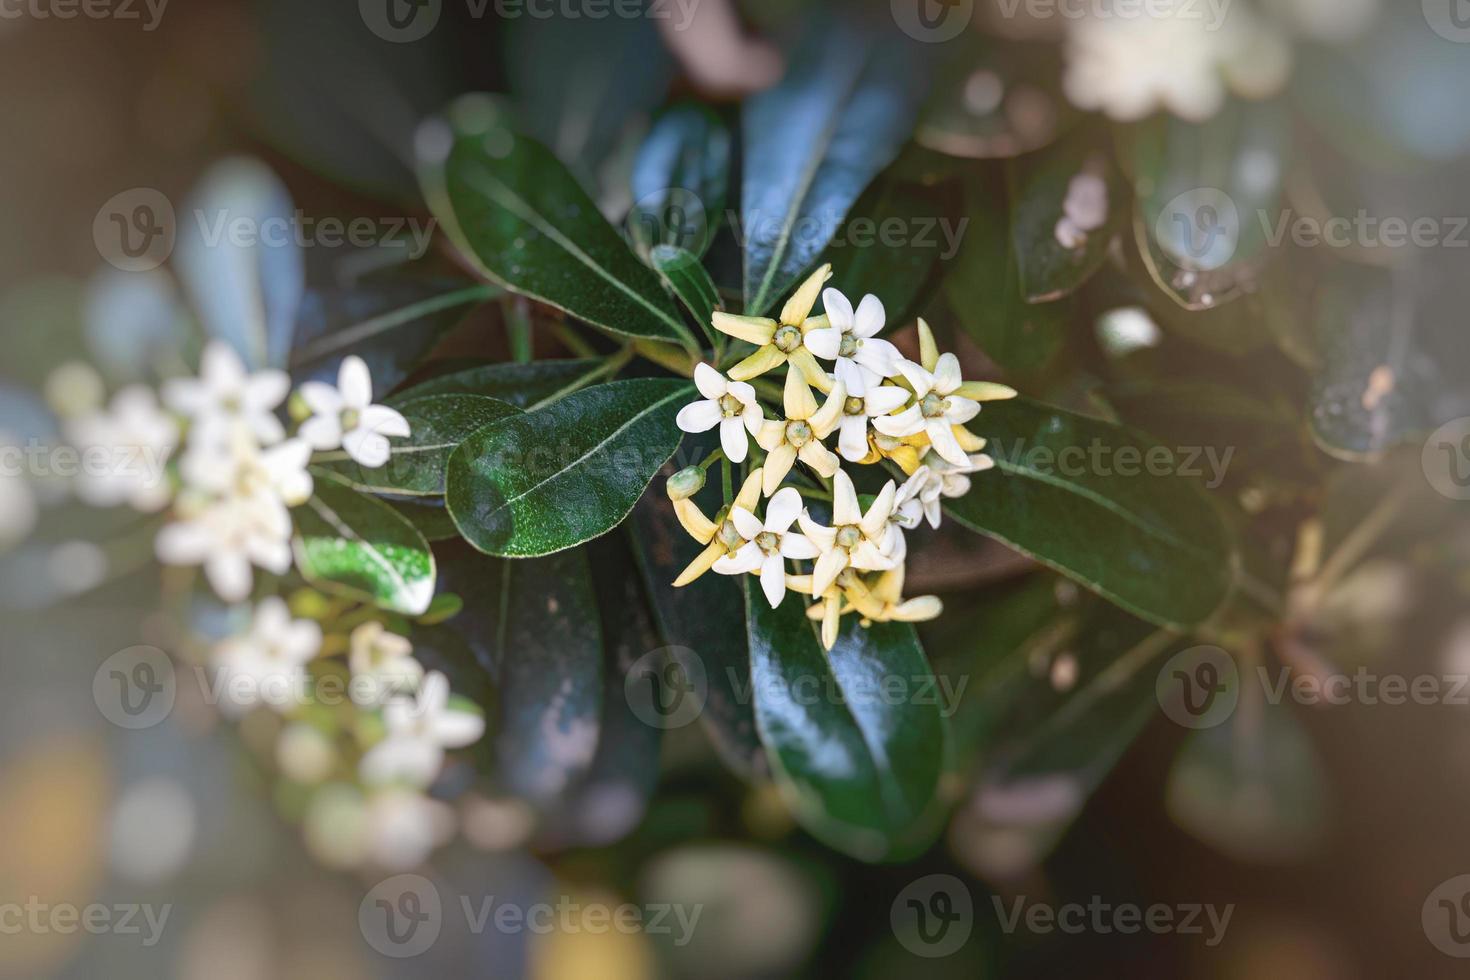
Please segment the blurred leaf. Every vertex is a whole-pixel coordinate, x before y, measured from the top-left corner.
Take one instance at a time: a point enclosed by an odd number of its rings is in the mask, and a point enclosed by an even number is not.
[[[371,278],[346,286],[315,288],[306,292],[297,323],[290,368],[296,382],[312,379],[335,383],[342,358],[354,353],[368,364],[376,395],[386,393],[407,377],[443,334],[463,320],[474,307],[500,294],[498,287],[461,282]]]
[[[1188,310],[1207,310],[1255,291],[1271,256],[1272,218],[1281,213],[1282,185],[1291,159],[1290,116],[1281,102],[1233,102],[1206,123],[1191,123],[1163,114],[1133,129],[1129,146],[1131,169],[1136,191],[1135,232],[1145,264],[1152,278],[1176,304]]]
[[[339,594],[407,615],[419,615],[427,609],[433,597],[436,572],[434,558],[422,534],[387,504],[350,488],[342,478],[326,470],[312,468],[315,490],[308,504],[293,511],[297,528],[293,543],[298,569],[309,582],[328,592]]]
[[[441,498],[423,498],[412,500],[390,500],[386,501],[396,512],[411,524],[430,542],[436,542],[460,538],[460,534]]]
[[[716,341],[712,325],[712,312],[723,307],[717,288],[695,255],[683,249],[665,245],[656,245],[650,253],[650,261],[663,280],[699,325],[703,336],[712,342]]]
[[[514,130],[502,106],[489,96],[470,95],[453,102],[443,118],[431,120],[420,133],[420,175],[426,197],[447,234],[486,276],[523,295],[550,304],[611,333],[624,337],[694,344],[654,273],[639,261],[563,165],[544,146]]]
[[[746,602],[752,687],[758,725],[778,787],[804,828],[827,844],[863,860],[899,859],[921,851],[936,811],[938,784],[947,762],[948,732],[936,685],[912,626],[895,623],[874,624],[866,630],[849,616],[834,649],[824,652],[799,596],[790,593],[778,608],[771,609],[755,577],[746,577]]]
[[[880,42],[850,26],[821,22],[791,56],[787,75],[779,84],[746,100],[743,113],[743,183],[741,215],[745,254],[744,289],[746,314],[763,315],[819,257],[862,190],[896,155],[911,132],[924,83],[924,70],[910,47]]]
[[[448,545],[441,551],[445,587],[466,598],[465,610],[445,624],[463,635],[484,667],[489,671],[499,693],[500,727],[493,733],[497,782],[502,788],[544,809],[555,808],[592,765],[600,733],[603,692],[603,638],[585,550],[578,549],[532,560],[504,561],[480,555],[461,545]]]
[[[471,436],[449,457],[446,499],[453,518],[468,541],[484,552],[509,557],[527,557],[552,553],[597,537],[621,523],[656,473],[678,447],[683,434],[674,423],[676,413],[694,393],[689,382],[671,379],[632,379],[585,389],[535,411],[496,422]]]
[[[924,147],[952,157],[1000,160],[1032,151],[1051,143],[1080,116],[1060,91],[1061,54],[1056,44],[1003,42],[975,31],[945,46],[948,52],[914,138]]]
[[[160,363],[179,356],[186,348],[192,325],[179,297],[173,280],[162,270],[128,272],[109,267],[95,274],[87,283],[85,303],[85,323],[87,342],[99,369],[113,381],[139,381],[157,376]]]
[[[1011,371],[1034,372],[1048,364],[1060,346],[1072,308],[1069,301],[1041,304],[1027,303],[1022,293],[1020,263],[1010,229],[1011,210],[1004,184],[995,174],[972,176],[965,184],[965,212],[968,222],[963,244],[945,278],[946,298],[963,328],[988,356]]]
[[[358,490],[373,493],[387,493],[411,496],[442,496],[445,490],[445,470],[450,453],[474,432],[499,419],[520,413],[515,407],[495,399],[476,395],[451,394],[427,396],[395,402],[396,407],[410,425],[410,437],[391,439],[390,459],[380,468],[361,467],[342,450],[317,453],[315,462],[336,473]]]
[[[500,363],[478,366],[435,377],[397,393],[388,399],[388,403],[396,406],[406,401],[433,395],[470,394],[494,398],[524,410],[532,410],[552,401],[567,389],[583,383],[588,377],[602,370],[605,362],[600,359],[534,361],[525,363]]]
[[[697,257],[705,253],[722,218],[730,176],[730,133],[718,116],[704,106],[685,103],[661,114],[639,150],[632,174],[632,192],[635,204],[628,218],[628,230],[640,253],[647,253],[656,246],[664,245],[686,250]]]
[[[1324,839],[1328,790],[1322,775],[1324,764],[1289,707],[1264,701],[1242,701],[1226,722],[1190,733],[1170,771],[1166,795],[1169,814],[1184,830],[1239,861],[1298,863]]]
[[[208,168],[182,210],[173,257],[179,276],[207,334],[228,342],[251,368],[282,367],[287,363],[305,287],[304,258],[292,230],[296,225],[295,207],[282,181],[262,162],[247,158],[228,158]]]
[[[1074,292],[1104,263],[1111,244],[1129,220],[1128,186],[1113,162],[1109,148],[1098,129],[1081,128],[1051,147],[1007,163],[1010,204],[1010,227],[1019,267],[1022,296],[1030,303],[1052,302]],[[1084,232],[1080,245],[1065,245],[1059,238],[1059,222],[1063,221],[1069,201],[1072,207],[1091,212],[1101,209],[1101,226]]]
[[[1153,443],[1118,426],[1021,399],[988,404],[969,428],[988,439],[987,453],[997,461],[995,471],[977,475],[967,495],[947,501],[944,509],[964,526],[993,537],[1059,571],[1129,611],[1161,626],[1185,626],[1204,621],[1219,607],[1231,589],[1234,553],[1218,513],[1196,486],[1176,473],[1150,474],[1148,460]],[[1184,468],[1178,453],[1170,455],[1168,467]],[[1138,475],[1118,475],[1125,467]]]

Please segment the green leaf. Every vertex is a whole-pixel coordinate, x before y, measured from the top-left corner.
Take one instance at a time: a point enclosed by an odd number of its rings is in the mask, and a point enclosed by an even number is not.
[[[1051,302],[1073,293],[1102,266],[1110,246],[1130,217],[1129,188],[1113,162],[1109,147],[1097,129],[1085,127],[1038,153],[1008,161],[1007,171],[1010,199],[1010,226],[1020,274],[1022,296],[1030,303]],[[1095,206],[1104,216],[1101,225],[1085,232],[1075,244],[1062,244],[1057,227],[1066,218],[1068,201],[1085,212],[1094,210],[1092,187],[1103,191]]]
[[[1037,304],[1027,303],[1022,291],[1020,263],[1010,229],[1011,209],[1004,183],[994,171],[973,175],[965,185],[965,212],[969,220],[963,244],[945,279],[946,298],[962,327],[987,355],[1003,366],[1017,372],[1039,371],[1051,360],[1060,347],[1072,309],[1070,301]]]
[[[712,312],[723,308],[717,288],[697,257],[684,249],[666,245],[656,245],[650,253],[650,262],[663,280],[699,325],[704,336],[712,343],[721,342],[712,327]]]
[[[895,157],[913,128],[925,75],[911,47],[882,42],[849,26],[822,22],[816,25],[791,57],[787,76],[777,85],[748,99],[742,115],[743,149],[742,231],[745,251],[744,288],[746,314],[763,315],[819,257],[862,190]]]
[[[307,580],[327,592],[340,594],[408,615],[422,615],[433,598],[436,572],[434,558],[422,534],[388,504],[358,492],[330,471],[313,468],[314,494],[307,504],[293,511],[297,529],[293,544],[298,569]]]
[[[977,475],[967,495],[946,501],[945,510],[963,525],[993,537],[1059,571],[1142,618],[1164,626],[1186,626],[1204,621],[1222,604],[1232,585],[1234,554],[1219,514],[1183,470],[1191,461],[1118,426],[1021,399],[989,404],[969,427],[990,441],[985,451],[997,461],[993,471]],[[1196,457],[1192,466],[1206,465]]]
[[[585,550],[576,550],[538,559],[512,562],[488,558],[460,545],[449,545],[441,551],[445,587],[465,598],[465,610],[444,625],[462,634],[492,678],[499,695],[499,726],[493,732],[496,782],[506,791],[545,809],[554,809],[587,772],[594,758],[602,722],[604,660],[602,631]]]
[[[750,697],[750,659],[745,635],[730,628],[746,616],[741,585],[735,578],[709,573],[681,588],[674,588],[672,582],[703,548],[681,528],[666,493],[650,492],[641,499],[628,523],[629,535],[664,642],[696,652],[705,677],[705,702],[699,718],[722,760],[740,777],[752,781],[767,776],[765,754],[756,733],[754,712]],[[710,481],[696,499],[707,515],[713,517],[722,504],[718,481]],[[696,448],[715,441],[690,437]]]
[[[546,147],[515,130],[501,107],[491,97],[470,95],[453,102],[443,118],[432,120],[419,133],[420,173],[426,197],[449,237],[488,277],[521,294],[556,307],[610,333],[627,338],[694,344],[654,273],[632,253],[622,238],[604,219],[580,185]]]
[[[290,362],[294,381],[316,379],[335,385],[341,360],[350,353],[367,362],[377,395],[389,391],[409,375],[444,333],[459,323],[476,306],[500,295],[499,287],[458,281],[372,278],[348,286],[308,290],[297,320]]]
[[[1136,192],[1135,234],[1150,276],[1177,305],[1189,310],[1206,310],[1254,291],[1268,263],[1271,231],[1265,216],[1279,214],[1282,186],[1290,161],[1291,118],[1282,102],[1233,102],[1208,122],[1195,125],[1164,114],[1132,130],[1131,166]]]
[[[411,500],[390,500],[386,501],[396,512],[411,524],[430,542],[457,539],[461,536],[441,498],[420,498]]]
[[[697,256],[705,254],[722,218],[730,176],[730,132],[711,110],[695,104],[683,104],[662,114],[640,148],[632,172],[632,192],[635,203],[626,220],[630,236],[642,255],[660,244],[684,249]]]
[[[876,624],[865,630],[850,616],[833,650],[824,653],[799,596],[789,595],[779,608],[771,609],[754,577],[747,577],[745,592],[756,720],[779,789],[804,827],[827,844],[868,861],[905,857],[921,850],[934,821],[938,784],[946,763],[948,735],[933,678],[912,627],[898,623]]]
[[[477,395],[448,394],[424,396],[394,403],[409,424],[411,436],[391,440],[390,459],[378,469],[359,466],[342,450],[319,453],[313,460],[336,473],[358,490],[374,493],[388,493],[409,496],[441,496],[445,489],[445,469],[451,452],[472,433],[502,418],[519,413],[518,409],[508,403]]]
[[[435,377],[404,390],[387,399],[388,404],[396,406],[408,400],[434,395],[459,394],[479,395],[497,399],[524,410],[532,410],[552,401],[568,390],[582,385],[586,380],[604,369],[605,361],[598,359],[532,361],[527,363],[501,363],[478,366]]]
[[[466,539],[482,552],[507,557],[530,557],[559,551],[601,535],[621,523],[658,470],[678,448],[682,434],[674,422],[678,411],[695,393],[689,382],[670,379],[631,379],[585,389],[535,411],[496,422],[472,435],[451,455],[448,466],[446,499],[450,512]]]

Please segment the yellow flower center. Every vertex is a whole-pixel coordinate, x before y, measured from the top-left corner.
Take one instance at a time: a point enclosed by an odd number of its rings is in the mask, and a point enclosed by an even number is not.
[[[950,401],[935,392],[929,392],[920,402],[921,413],[927,418],[936,418],[943,417],[950,407]]]
[[[718,404],[725,418],[735,417],[739,416],[744,410],[744,406],[733,394],[725,394],[718,400]]]
[[[862,533],[860,528],[854,525],[845,525],[836,530],[836,544],[843,549],[851,549],[857,546],[862,538]]]
[[[764,553],[768,555],[777,553],[779,546],[779,538],[775,533],[768,531],[763,531],[758,534],[754,540],[758,548]]]
[[[786,441],[793,447],[799,449],[803,447],[813,439],[813,433],[809,424],[803,420],[788,422],[786,429]]]
[[[803,338],[799,328],[791,325],[783,325],[774,333],[773,342],[776,347],[783,352],[789,354],[801,346]]]
[[[849,333],[843,333],[841,336],[838,357],[852,357],[862,347],[862,340]]]
[[[344,431],[350,431],[358,427],[360,420],[360,414],[358,410],[354,409],[346,409],[341,414],[341,425]]]
[[[865,411],[865,401],[862,397],[848,396],[844,402],[844,412],[848,415],[862,415]]]

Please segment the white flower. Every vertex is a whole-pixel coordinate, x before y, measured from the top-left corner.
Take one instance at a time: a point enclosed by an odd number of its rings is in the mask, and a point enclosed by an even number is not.
[[[349,665],[352,675],[351,695],[354,702],[364,706],[379,706],[393,696],[418,689],[424,673],[422,665],[411,656],[412,644],[407,638],[388,632],[381,622],[373,620],[361,624],[352,631],[349,641]]]
[[[905,360],[898,363],[898,369],[914,389],[916,403],[897,415],[875,418],[872,423],[879,432],[892,437],[901,438],[922,431],[926,433],[935,451],[943,458],[959,466],[966,465],[969,460],[953,432],[953,426],[962,425],[980,412],[980,403],[955,393],[963,383],[958,360],[952,352],[939,356],[933,374],[919,365]]]
[[[764,419],[753,388],[748,382],[730,381],[709,365],[701,363],[695,367],[694,382],[705,400],[693,402],[681,409],[676,418],[677,425],[683,431],[693,433],[705,432],[717,425],[720,429],[721,444],[726,458],[735,463],[743,462],[748,452],[748,436],[759,433]]]
[[[311,495],[313,482],[307,468],[312,448],[299,438],[290,439],[263,450],[248,429],[238,423],[215,420],[203,424],[191,434],[189,447],[180,462],[180,475],[186,487],[193,491],[214,496],[243,498],[268,497],[288,506],[303,504]]]
[[[994,468],[994,459],[981,453],[968,456],[965,466],[957,466],[937,457],[929,457],[898,489],[883,551],[900,562],[906,551],[902,531],[916,528],[922,519],[926,519],[932,528],[939,528],[942,515],[940,498],[956,498],[966,495],[972,486],[968,475]]]
[[[773,608],[780,604],[786,592],[785,559],[809,560],[817,557],[817,548],[806,537],[788,530],[803,509],[799,492],[790,486],[776,492],[767,502],[765,521],[761,520],[748,510],[738,505],[732,507],[728,518],[745,542],[729,554],[716,560],[712,566],[715,573],[735,575],[758,572],[763,592]]]
[[[367,805],[365,839],[367,857],[375,866],[392,871],[405,871],[422,865],[436,847],[447,842],[453,836],[455,825],[454,811],[449,805],[412,790],[396,787],[381,789],[372,795]]]
[[[218,683],[221,694],[221,709],[229,714],[237,714],[256,705],[267,705],[278,711],[283,711],[300,702],[309,681],[305,665],[321,650],[322,634],[320,624],[310,620],[293,620],[285,601],[276,595],[264,599],[255,607],[249,631],[242,635],[226,639],[216,646],[211,660],[219,671]]]
[[[1283,34],[1242,5],[1230,6],[1222,21],[1214,22],[1207,11],[1184,0],[1156,4],[1134,16],[1094,15],[1070,21],[1064,87],[1069,99],[1082,109],[1100,110],[1120,121],[1139,121],[1160,107],[1190,121],[1203,121],[1216,113],[1224,104],[1228,88],[1247,98],[1264,98],[1282,88],[1290,70],[1291,50]]]
[[[909,398],[909,392],[900,386],[884,386],[870,387],[865,397],[849,395],[844,402],[843,415],[838,424],[839,437],[838,446],[839,454],[850,462],[857,463],[866,458],[870,452],[868,441],[869,419],[887,415],[902,406]]]
[[[893,375],[900,355],[893,343],[875,337],[884,328],[885,312],[881,301],[873,294],[864,295],[855,313],[847,298],[839,291],[828,287],[822,294],[824,306],[830,327],[811,329],[805,336],[805,346],[819,357],[835,361],[835,377],[844,383],[849,396],[861,397]]]
[[[812,595],[823,596],[844,569],[851,567],[861,570],[886,570],[894,567],[894,561],[882,553],[882,546],[895,497],[895,484],[890,480],[864,514],[861,509],[854,486],[846,473],[839,470],[833,479],[833,526],[827,527],[817,524],[804,510],[799,519],[803,531],[820,552],[812,575]]]
[[[196,509],[187,509],[185,518],[162,528],[155,542],[155,553],[163,564],[187,566],[202,565],[210,584],[221,598],[229,602],[240,602],[249,596],[253,583],[252,565],[278,575],[285,574],[291,563],[291,523],[288,511],[279,500],[269,496],[257,495],[225,498],[198,504]]]
[[[370,372],[365,362],[357,355],[349,355],[340,363],[337,387],[318,381],[306,381],[299,389],[302,398],[314,414],[301,425],[299,435],[317,450],[344,449],[350,457],[363,466],[374,468],[383,466],[392,455],[388,437],[407,437],[411,434],[408,422],[397,410],[381,405],[372,404],[372,386]]]
[[[360,765],[361,776],[369,783],[384,783],[401,781],[425,787],[433,782],[442,767],[445,749],[465,747],[475,742],[484,734],[485,722],[481,715],[449,706],[449,682],[443,673],[435,671],[427,674],[415,700],[400,698],[390,701],[382,711],[388,735],[364,756]]]
[[[156,512],[168,503],[172,490],[165,470],[168,457],[177,444],[180,429],[175,419],[161,410],[151,390],[138,384],[118,390],[107,410],[90,413],[66,423],[67,437],[85,457],[75,485],[78,496],[91,506],[108,507],[126,504],[142,512]]]
[[[39,515],[39,509],[33,492],[25,476],[11,471],[7,468],[0,469],[0,551],[22,541],[33,530]],[[0,445],[14,445],[8,437],[0,436]]]
[[[289,376],[283,371],[271,369],[249,374],[234,349],[223,341],[213,340],[202,351],[200,378],[176,378],[166,381],[162,388],[163,401],[170,408],[199,422],[239,419],[243,422],[263,445],[272,445],[285,437],[284,427],[273,412],[287,396],[290,384]]]
[[[766,421],[756,435],[757,441],[768,454],[763,466],[762,492],[768,496],[773,495],[798,459],[822,476],[829,478],[840,468],[840,459],[821,443],[836,427],[845,403],[845,385],[836,381],[820,409],[800,371],[787,371],[783,399],[786,418]]]

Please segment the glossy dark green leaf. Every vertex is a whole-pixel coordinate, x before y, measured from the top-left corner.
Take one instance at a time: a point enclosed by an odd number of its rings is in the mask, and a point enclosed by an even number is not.
[[[394,406],[408,400],[432,395],[469,394],[494,398],[524,410],[531,410],[584,383],[586,379],[602,369],[605,362],[600,359],[568,359],[482,365],[438,376],[397,393],[386,401]]]
[[[1010,39],[1003,40],[978,31],[970,31],[937,49],[945,56],[914,138],[922,147],[957,159],[1004,159],[1030,152],[1051,143],[1075,123],[1079,113],[1061,91],[1062,57],[1059,46],[1049,42],[1022,42]]]
[[[1232,585],[1233,550],[1217,510],[1182,469],[1207,466],[1203,458],[1188,459],[1185,451],[1169,451],[1124,428],[1022,399],[988,404],[969,427],[990,441],[985,452],[996,460],[996,469],[976,476],[968,495],[946,501],[946,511],[963,525],[989,535],[1054,568],[1144,619],[1166,626],[1196,624],[1206,619],[1222,604]]]
[[[295,221],[295,207],[283,182],[262,162],[246,158],[230,158],[214,165],[204,175],[187,202],[171,258],[192,305],[207,333],[230,344],[248,366],[285,366],[305,286],[305,262],[300,245],[290,231]]]
[[[507,403],[479,395],[445,394],[423,396],[394,403],[409,425],[410,437],[390,439],[390,458],[384,465],[376,468],[363,467],[353,461],[344,450],[318,453],[313,460],[340,475],[359,491],[410,496],[442,496],[445,489],[445,471],[449,455],[471,434],[497,420],[519,413],[518,409]]]
[[[965,214],[969,219],[962,247],[946,271],[945,290],[948,303],[963,328],[987,355],[1006,368],[1020,372],[1037,371],[1046,365],[1059,349],[1072,308],[1069,300],[1038,304],[1028,303],[1022,291],[1020,263],[1010,229],[1011,207],[1001,174],[991,170],[972,176],[965,185]]]
[[[774,306],[819,257],[862,190],[895,157],[912,130],[924,85],[924,66],[912,48],[870,36],[848,26],[823,23],[810,31],[806,41],[791,54],[787,76],[777,85],[748,99],[743,110],[743,182],[741,216],[745,258],[743,278],[746,314],[761,315]]]
[[[341,594],[410,616],[424,613],[433,598],[436,572],[434,558],[422,534],[388,504],[354,490],[332,472],[313,468],[314,494],[307,504],[293,511],[297,529],[293,544],[298,568],[306,579],[325,591]]]
[[[660,244],[683,249],[699,257],[705,254],[723,215],[730,176],[730,132],[711,110],[695,104],[683,104],[661,114],[639,150],[632,173],[633,206],[627,221],[630,236],[642,255]]]
[[[739,580],[710,572],[682,588],[674,589],[672,582],[703,548],[680,527],[669,498],[656,487],[642,498],[629,521],[629,534],[665,644],[693,651],[704,670],[706,688],[704,708],[698,716],[723,761],[739,776],[751,781],[767,774],[766,756],[758,738],[750,692],[750,660],[745,632],[729,628],[745,619],[744,601]],[[717,480],[708,484],[696,499],[707,515],[714,518],[722,502]]]
[[[1131,212],[1128,186],[1113,161],[1105,132],[1091,127],[1079,129],[1051,147],[1007,162],[1010,202],[1010,227],[1018,262],[1023,297],[1030,303],[1052,302],[1077,290],[1103,263],[1113,240],[1127,224]],[[1085,230],[1072,220],[1076,216],[1089,226],[1100,217],[1102,222]]]
[[[833,277],[828,285],[844,293],[856,304],[860,296],[871,293],[882,299],[890,330],[911,321],[927,286],[931,285],[936,268],[955,258],[969,230],[970,219],[961,212],[961,202],[956,183],[927,188],[888,177],[880,178],[861,195],[820,260],[832,263]]]
[[[833,650],[824,652],[799,597],[791,593],[777,609],[770,608],[755,577],[746,577],[746,598],[753,698],[758,726],[778,787],[804,828],[826,843],[867,861],[901,857],[919,850],[936,814],[938,784],[947,761],[948,735],[934,680],[912,627],[904,624],[876,624],[865,630],[850,616]]]
[[[1136,193],[1135,232],[1148,272],[1177,305],[1190,310],[1206,310],[1253,291],[1273,256],[1274,223],[1282,214],[1282,186],[1290,161],[1290,115],[1280,102],[1233,102],[1208,122],[1197,124],[1162,115],[1133,130],[1128,148]]]
[[[414,499],[387,500],[390,506],[418,530],[430,543],[460,538],[460,534],[441,498],[418,498]]]
[[[489,96],[465,96],[451,105],[443,118],[429,121],[419,134],[420,173],[425,195],[446,233],[485,275],[519,293],[561,309],[597,327],[622,337],[692,344],[692,339],[653,271],[638,260],[621,236],[606,222],[581,186],[546,147],[514,129],[501,105]]]
[[[697,257],[684,249],[666,245],[656,245],[650,253],[650,262],[670,289],[689,312],[699,326],[704,336],[713,343],[719,341],[712,326],[712,312],[723,307],[717,288]]]
[[[604,662],[602,629],[585,550],[578,549],[539,559],[506,561],[479,555],[459,542],[441,547],[444,586],[465,598],[465,610],[444,624],[463,635],[495,683],[500,705],[499,726],[492,734],[497,785],[545,810],[555,809],[589,769],[596,753],[602,721]]]
[[[695,394],[689,382],[669,379],[631,379],[584,389],[536,411],[498,421],[469,437],[449,458],[446,499],[451,513],[466,539],[486,553],[510,557],[530,557],[559,551],[601,535],[622,522],[659,469],[677,449],[683,434],[675,424],[675,415]]]
[[[335,384],[341,360],[350,353],[361,357],[369,367],[376,395],[380,397],[408,376],[443,334],[460,322],[475,307],[501,293],[498,287],[461,281],[427,281],[403,278],[370,278],[346,287],[331,287],[308,290],[297,321],[291,360],[292,376],[298,381],[313,379]]]

